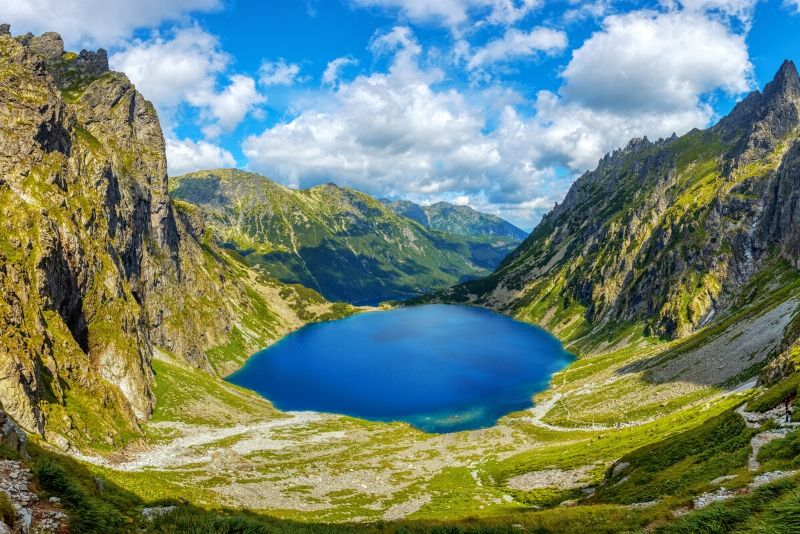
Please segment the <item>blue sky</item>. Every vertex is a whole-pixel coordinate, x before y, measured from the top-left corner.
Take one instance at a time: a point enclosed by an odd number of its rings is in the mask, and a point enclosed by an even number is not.
[[[529,230],[581,173],[594,167],[598,158],[636,136],[656,138],[712,124],[746,93],[767,83],[784,59],[800,59],[800,0],[671,0],[640,2],[609,0],[146,0],[6,0],[0,8],[0,18],[11,23],[14,33],[60,31],[70,48],[108,48],[113,69],[123,70],[159,110],[167,142],[170,172],[176,174],[203,168],[235,166],[261,172],[288,186],[305,187],[328,181],[357,188],[379,197],[406,198],[425,203],[448,200],[498,214]]]

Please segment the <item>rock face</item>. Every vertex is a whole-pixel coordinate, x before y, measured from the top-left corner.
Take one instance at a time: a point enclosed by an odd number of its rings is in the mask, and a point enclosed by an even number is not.
[[[151,359],[154,345],[209,371],[222,370],[206,357],[210,349],[228,344],[238,325],[250,316],[239,352],[255,349],[294,327],[327,311],[327,304],[318,295],[298,293],[256,276],[216,247],[199,241],[204,233],[193,217],[169,202],[164,141],[156,112],[123,74],[108,71],[106,52],[64,53],[61,37],[54,33],[13,38],[6,32],[0,39],[0,405],[28,431],[37,432],[62,445],[117,447],[139,435],[138,423],[149,416],[153,406]],[[319,314],[302,312],[308,303],[319,307]],[[281,301],[278,311],[272,310],[270,299]]]
[[[26,454],[27,437],[24,431],[4,412],[0,409],[0,446],[6,449],[19,453],[24,457]]]
[[[361,304],[375,304],[382,300],[402,298],[449,286],[462,280],[488,274],[508,252],[508,241],[487,236],[476,238],[437,232],[397,214],[383,203],[361,192],[328,184],[305,190],[294,190],[283,187],[262,176],[233,169],[221,169],[194,173],[171,179],[171,196],[196,206],[218,242],[239,252],[247,262],[288,283],[299,283],[317,290],[327,298]]]
[[[730,115],[713,128],[655,142],[635,138],[626,147],[604,157],[594,171],[586,173],[575,182],[561,205],[556,206],[517,250],[488,279],[456,287],[443,297],[450,300],[471,301],[513,314],[521,319],[542,324],[572,340],[606,323],[645,322],[651,332],[672,337],[686,336],[732,307],[731,297],[775,256],[775,246],[789,263],[800,268],[800,217],[796,200],[800,191],[800,79],[793,63],[787,61],[763,92],[756,91],[739,103]]]

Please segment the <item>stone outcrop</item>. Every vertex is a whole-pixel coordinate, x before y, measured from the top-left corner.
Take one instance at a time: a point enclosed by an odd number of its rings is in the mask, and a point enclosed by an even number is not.
[[[0,409],[0,447],[19,453],[23,458],[27,456],[26,448],[27,440],[27,435],[5,412]]]

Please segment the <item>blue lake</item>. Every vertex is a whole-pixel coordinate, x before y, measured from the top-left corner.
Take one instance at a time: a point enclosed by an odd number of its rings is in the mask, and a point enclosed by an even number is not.
[[[230,382],[256,391],[282,410],[309,410],[343,414],[378,421],[405,421],[422,430],[439,433],[489,427],[505,414],[532,406],[532,395],[547,388],[552,375],[573,361],[573,356],[564,350],[558,340],[544,330],[483,309],[448,305],[427,305],[387,311],[363,313],[342,320],[306,326],[252,357],[243,368],[227,378]]]

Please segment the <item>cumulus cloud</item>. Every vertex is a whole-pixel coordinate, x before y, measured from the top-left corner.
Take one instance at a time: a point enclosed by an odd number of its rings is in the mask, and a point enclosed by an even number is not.
[[[533,225],[545,209],[561,196],[577,174],[593,167],[603,154],[627,143],[631,137],[664,137],[707,125],[714,115],[708,99],[719,90],[735,95],[751,88],[752,69],[743,36],[721,17],[716,6],[712,14],[699,8],[647,10],[605,17],[600,29],[576,49],[562,73],[563,83],[558,91],[540,91],[533,101],[519,107],[518,95],[505,95],[499,100],[496,87],[462,92],[453,88],[442,71],[421,66],[422,48],[409,28],[399,27],[373,40],[372,49],[375,54],[393,54],[387,71],[363,75],[320,94],[320,98],[298,111],[296,116],[245,140],[242,147],[250,166],[302,187],[330,179],[377,195],[427,201],[468,198],[473,206],[498,213],[527,228]],[[487,54],[485,61],[505,57],[502,53]],[[503,100],[494,107],[485,103]]]
[[[528,32],[524,32],[514,28],[508,29],[501,38],[492,41],[476,51],[469,60],[467,66],[471,70],[492,63],[532,55],[538,52],[553,54],[564,50],[567,45],[567,36],[565,32],[547,28],[537,27]]]
[[[156,33],[148,40],[136,40],[109,58],[112,68],[125,72],[146,98],[153,100],[169,130],[180,105],[187,104],[198,109],[207,134],[213,136],[233,130],[245,117],[265,101],[265,97],[258,92],[255,80],[251,77],[237,74],[226,76],[232,58],[220,49],[219,41],[215,36],[197,27],[175,29],[166,37]]]
[[[143,94],[161,108],[174,106],[185,100],[187,96],[199,87],[207,88],[214,85],[216,77],[227,69],[232,59],[229,55],[220,50],[218,39],[213,35],[197,27],[189,27],[176,30],[169,38],[156,34],[146,41],[137,40],[131,43],[119,52],[110,57],[111,68],[125,73]]]
[[[258,106],[266,101],[266,97],[258,92],[254,78],[239,74],[230,76],[230,83],[221,91],[210,90],[201,88],[188,94],[187,101],[191,104],[201,109],[205,115],[211,118],[213,122],[203,130],[208,137],[214,137],[223,132],[228,133],[237,127],[248,114],[256,110]]]
[[[661,112],[683,112],[701,109],[699,97],[717,88],[736,94],[750,89],[752,71],[744,36],[733,33],[719,21],[691,12],[660,13],[642,11],[606,18],[602,30],[591,37],[573,53],[572,59],[562,74],[566,82],[559,92],[565,98],[593,109],[613,111],[628,115],[647,110]]]
[[[352,82],[340,84],[322,106],[308,107],[292,120],[278,124],[259,135],[247,137],[242,146],[250,167],[284,179],[292,186],[307,186],[326,180],[332,180],[379,195],[425,200],[469,198],[497,207],[496,212],[510,207],[500,205],[511,198],[516,205],[537,196],[536,188],[545,186],[544,182],[550,171],[538,171],[529,157],[535,153],[529,140],[512,145],[515,140],[484,132],[486,107],[472,103],[457,90],[436,88],[443,74],[435,69],[425,70],[418,65],[420,46],[407,28],[397,28],[375,40],[372,48],[378,52],[395,51],[388,72],[356,77]],[[536,205],[513,213],[517,221],[529,221]]]
[[[323,84],[332,85],[338,81],[341,70],[349,66],[358,64],[358,60],[348,57],[340,57],[329,62],[323,74],[322,79]]]
[[[166,140],[166,149],[169,175],[175,176],[199,170],[232,166],[237,163],[231,153],[217,145],[204,141],[194,141],[190,139],[184,139],[180,140],[169,136]]]
[[[269,86],[278,85],[289,86],[294,84],[297,79],[300,72],[300,66],[296,64],[289,64],[282,58],[277,61],[264,61],[259,70],[259,81],[262,85]]]
[[[493,24],[509,25],[518,21],[537,7],[543,4],[543,0],[350,0],[354,5],[362,7],[376,7],[394,10],[412,22],[439,24],[454,30],[464,28],[467,23],[476,20]]]
[[[577,49],[562,74],[564,83],[557,93],[543,91],[537,94],[535,119],[523,122],[542,153],[540,164],[564,165],[578,172],[592,168],[600,155],[626,143],[628,139],[646,135],[655,138],[684,133],[694,127],[706,127],[713,117],[713,110],[706,100],[708,96],[719,89],[733,96],[752,88],[752,67],[743,35],[733,31],[716,17],[691,9],[682,11],[639,11],[605,18],[601,31],[594,34]],[[514,123],[520,120],[507,115],[506,123]]]
[[[154,27],[166,20],[178,20],[192,12],[214,10],[221,7],[221,0],[138,0],[134,2],[127,0],[4,0],[1,11],[3,20],[22,31],[31,31],[35,33],[54,31],[60,32],[68,46],[107,46],[118,44],[138,28]]]

